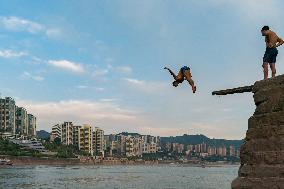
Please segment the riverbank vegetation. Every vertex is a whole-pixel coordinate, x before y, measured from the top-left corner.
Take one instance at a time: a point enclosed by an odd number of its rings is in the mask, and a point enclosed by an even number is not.
[[[60,139],[56,138],[53,142],[47,141],[46,140],[43,144],[46,149],[47,150],[52,152],[56,152],[57,153],[56,157],[61,158],[76,158],[78,155],[83,156],[90,156],[90,154],[86,152],[79,150],[76,146],[72,145],[65,145],[61,144]]]
[[[43,155],[38,152],[34,150],[30,150],[24,149],[20,146],[21,145],[15,144],[6,139],[1,139],[0,137],[0,155],[20,156],[27,156],[40,157]]]

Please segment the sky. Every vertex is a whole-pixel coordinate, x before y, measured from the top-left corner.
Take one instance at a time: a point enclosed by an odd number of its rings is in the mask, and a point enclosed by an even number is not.
[[[284,36],[283,10],[284,2],[280,0],[205,0],[201,1],[189,0],[172,1],[168,0],[107,0],[103,1],[95,0],[51,0],[47,1],[39,0],[24,1],[20,0],[0,0],[0,27],[0,92],[2,97],[10,96],[15,99],[17,105],[26,107],[27,111],[37,116],[38,123],[37,129],[50,131],[53,125],[65,121],[71,121],[76,125],[87,124],[104,129],[107,134],[125,131],[164,136],[173,136],[187,134],[203,134],[212,138],[243,139],[247,128],[247,120],[253,113],[255,107],[252,94],[248,93],[220,97],[212,96],[211,91],[248,85],[263,78],[261,65],[265,47],[264,40],[260,33],[261,26],[268,25],[280,36]],[[197,88],[197,93],[193,95],[189,85],[185,82],[175,89],[171,84],[173,79],[162,67],[168,66],[176,72],[184,65],[190,66]],[[280,46],[277,64],[278,74],[284,74],[284,51]]]

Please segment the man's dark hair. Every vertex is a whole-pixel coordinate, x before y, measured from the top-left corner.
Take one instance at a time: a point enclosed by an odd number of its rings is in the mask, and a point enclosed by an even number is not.
[[[179,83],[178,81],[174,81],[172,84],[174,84],[172,85],[176,87]]]
[[[264,26],[261,31],[264,31],[269,30],[269,26]]]

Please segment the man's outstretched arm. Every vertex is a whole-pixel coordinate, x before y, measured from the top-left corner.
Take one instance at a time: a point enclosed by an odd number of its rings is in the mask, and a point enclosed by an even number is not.
[[[169,68],[165,67],[164,69],[167,69],[173,77],[175,80],[177,76],[176,76],[174,72],[172,72]]]
[[[279,38],[278,38],[276,47],[278,47],[284,44],[284,43],[283,39]]]

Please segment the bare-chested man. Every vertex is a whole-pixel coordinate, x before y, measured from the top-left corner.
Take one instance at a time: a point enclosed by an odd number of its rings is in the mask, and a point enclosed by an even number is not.
[[[268,65],[269,63],[272,73],[272,77],[275,77],[276,73],[276,66],[275,68],[276,59],[278,52],[277,47],[281,46],[284,42],[281,38],[278,37],[276,33],[270,30],[268,26],[264,26],[261,31],[263,37],[265,35],[266,49],[263,59],[263,65],[264,75],[264,79],[267,79],[268,77]]]
[[[163,69],[167,69],[173,77],[176,80],[172,83],[174,87],[176,87],[186,79],[191,86],[192,88],[193,93],[197,92],[196,91],[196,87],[193,80],[192,81],[192,76],[190,70],[190,68],[186,66],[182,67],[179,71],[178,75],[174,75],[176,74],[170,70],[170,69],[166,67]]]

